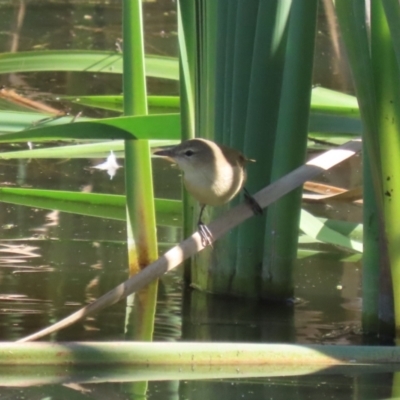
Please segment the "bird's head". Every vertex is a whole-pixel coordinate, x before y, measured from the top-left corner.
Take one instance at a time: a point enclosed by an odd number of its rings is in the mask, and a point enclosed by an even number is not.
[[[183,142],[176,146],[163,149],[157,150],[152,154],[165,157],[177,163],[180,168],[184,171],[190,169],[197,168],[201,168],[205,166],[211,166],[215,163],[215,158],[220,151],[218,146],[214,143],[203,139],[192,139]]]

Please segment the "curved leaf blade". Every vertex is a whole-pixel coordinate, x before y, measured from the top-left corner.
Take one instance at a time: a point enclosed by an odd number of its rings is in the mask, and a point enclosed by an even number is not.
[[[79,192],[35,189],[23,188],[8,188],[0,188],[0,202],[16,204],[31,207],[46,209],[95,217],[125,221],[126,219],[125,196],[119,195]],[[181,222],[182,205],[181,201],[165,199],[155,199],[155,205],[158,224],[166,226],[181,226]]]
[[[132,139],[157,140],[180,140],[180,114],[161,114],[157,115],[134,116],[111,118],[70,123],[56,126],[45,126],[19,132],[0,135],[0,142],[6,142],[54,140],[87,139],[121,139],[128,140]]]
[[[357,99],[356,97],[344,93],[321,87],[316,87],[312,89],[311,104],[311,110],[315,112],[321,112],[350,117],[356,118],[360,118],[360,114]]]
[[[55,117],[48,114],[36,112],[29,112],[7,111],[0,111],[0,135],[3,134],[17,132],[27,129],[31,127],[32,128],[41,126],[40,121],[47,118],[50,119],[46,122],[46,126],[52,126],[64,124],[67,124],[73,121],[74,117],[72,116],[65,116],[60,118],[52,119],[50,118]],[[78,119],[80,121],[88,121],[92,119],[83,117]]]
[[[9,53],[4,53],[0,54],[0,74],[24,72],[63,71],[109,73],[114,73],[121,74],[123,69],[122,62],[122,54],[116,52],[98,51],[76,50],[50,50],[48,51],[40,51]],[[147,55],[145,60],[146,76],[160,78],[175,80],[179,80],[179,68],[177,59],[170,57]]]
[[[112,150],[119,157],[123,158],[125,142],[122,140],[111,140],[113,141],[98,142],[92,143],[71,145],[52,147],[23,150],[0,152],[0,159],[48,159],[71,158],[96,158],[107,157]],[[178,141],[162,140],[149,140],[150,147],[170,146],[178,144]]]
[[[322,242],[328,243],[348,249],[354,251],[359,252],[363,252],[363,247],[362,243],[345,236],[337,231],[330,228],[325,224],[308,212],[303,209],[301,211],[301,217],[300,228],[304,233],[313,238],[317,239]]]
[[[69,100],[76,104],[104,109],[119,112],[123,112],[123,95],[102,95],[100,96],[62,96],[63,99]],[[180,105],[180,100],[179,96],[148,96],[147,98],[149,107],[154,108],[163,109],[161,108],[170,109],[174,109],[178,112]]]

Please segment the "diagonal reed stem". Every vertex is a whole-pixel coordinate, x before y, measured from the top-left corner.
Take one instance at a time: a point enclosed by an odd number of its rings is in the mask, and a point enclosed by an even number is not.
[[[68,326],[85,317],[113,304],[146,286],[167,272],[177,267],[186,259],[203,250],[200,235],[196,233],[168,251],[160,258],[137,274],[102,296],[94,302],[77,311],[64,319],[38,332],[18,340],[17,342],[26,342],[38,339]],[[362,146],[361,141],[355,140],[328,151],[317,157],[261,190],[253,196],[260,205],[264,208],[307,181],[347,159],[359,152]],[[247,204],[243,203],[227,211],[227,212],[208,226],[215,240],[226,234],[231,229],[253,216],[253,212]]]

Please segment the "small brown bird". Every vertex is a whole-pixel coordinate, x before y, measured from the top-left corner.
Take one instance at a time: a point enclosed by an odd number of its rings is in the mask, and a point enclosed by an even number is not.
[[[234,149],[221,145],[209,140],[196,138],[189,140],[183,142],[177,146],[155,151],[154,155],[166,157],[177,163],[179,167],[183,172],[183,178],[184,184],[187,190],[200,204],[201,209],[197,224],[202,241],[203,246],[206,246],[212,242],[212,235],[206,226],[202,221],[202,215],[206,205],[215,206],[223,205],[235,197],[243,187],[245,198],[255,214],[262,214],[262,208],[243,186],[246,180],[246,172],[245,165],[247,161],[252,161],[244,157],[242,153]]]

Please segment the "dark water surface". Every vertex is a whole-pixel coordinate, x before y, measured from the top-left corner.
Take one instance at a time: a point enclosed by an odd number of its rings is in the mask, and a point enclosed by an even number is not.
[[[13,341],[53,323],[110,290],[127,277],[126,228],[125,222],[76,215],[9,204],[0,202],[0,341]],[[327,245],[314,245],[313,249],[325,252],[299,259],[295,275],[297,304],[273,305],[250,300],[222,298],[208,295],[183,287],[180,268],[162,278],[159,288],[154,339],[162,341],[178,340],[347,344],[361,344],[363,340],[360,332],[360,262],[343,261],[351,255]],[[40,49],[97,49],[114,50],[116,41],[121,37],[121,1],[0,1],[0,52]],[[354,368],[343,371],[327,371],[323,374],[285,377],[244,378],[216,379],[163,381],[160,377],[149,383],[149,397],[156,399],[380,399],[396,397],[398,376],[390,371],[373,371]],[[0,368],[0,399],[79,399],[83,398],[126,399],[135,398],[133,381],[141,374],[132,369],[89,370],[69,369],[55,370],[50,368],[17,370]],[[119,170],[112,181],[104,172],[90,168],[104,160],[75,159],[71,160],[17,160],[0,162],[0,185],[119,194],[124,194],[123,168]],[[0,82],[10,88],[43,100],[55,107],[75,113],[82,110],[86,116],[104,116],[116,114],[87,109],[55,100],[59,95],[108,94],[121,93],[121,76],[71,73],[32,73],[0,77]],[[177,56],[176,2],[172,0],[144,2],[147,53]],[[124,340],[126,302],[121,302],[48,338],[53,341],[86,340],[97,341]],[[162,160],[154,160],[155,192],[157,197],[180,198],[180,183],[178,173]],[[314,206],[312,213],[361,222],[361,207],[349,205]],[[347,174],[350,166],[357,172],[359,163],[357,159],[333,172],[325,179],[341,187],[357,186],[359,174]],[[180,229],[159,226],[160,253],[180,239]],[[178,94],[177,83],[148,79],[149,94]],[[327,63],[326,54],[321,54],[322,67],[317,68],[316,79],[321,80],[321,69]],[[20,28],[16,22],[21,5],[26,7]],[[346,78],[336,85],[348,88]],[[1,151],[10,150],[9,146],[2,145]],[[326,38],[323,34],[319,46]]]

